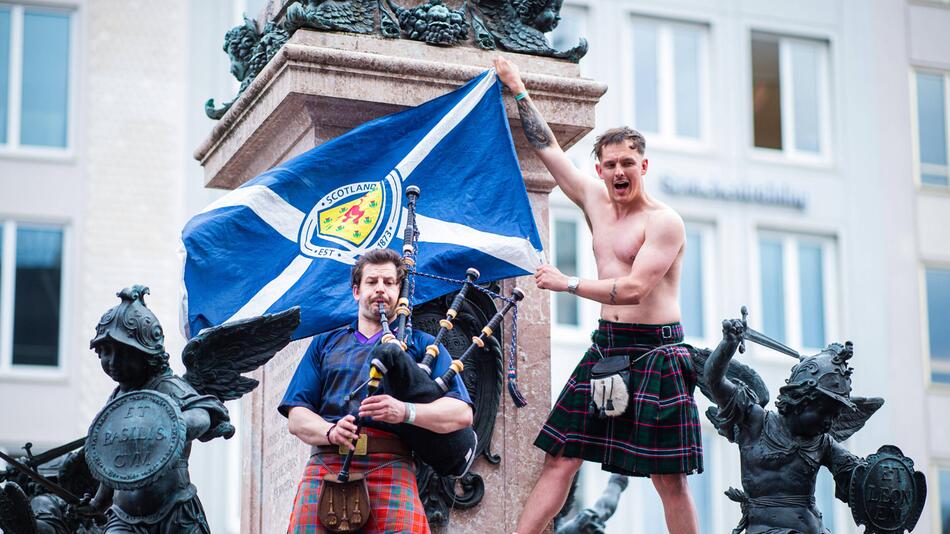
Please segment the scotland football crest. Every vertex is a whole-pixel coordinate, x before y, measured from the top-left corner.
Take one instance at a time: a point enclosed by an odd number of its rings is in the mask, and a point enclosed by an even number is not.
[[[299,245],[301,254],[311,258],[327,258],[351,264],[366,250],[388,246],[396,232],[401,210],[402,188],[401,181],[392,173],[380,182],[359,182],[342,185],[323,196],[310,212],[300,229]]]
[[[419,237],[416,270],[438,276],[416,278],[414,301],[422,302],[458,289],[445,278],[461,278],[470,266],[478,269],[484,282],[531,273],[542,260],[541,246],[502,104],[501,85],[490,70],[455,91],[405,111],[376,119],[266,171],[213,203],[189,221],[182,233],[183,271],[182,329],[187,335],[212,326],[300,305],[301,323],[293,338],[300,339],[350,322],[357,312],[349,285],[351,265],[369,249],[385,247],[401,250],[406,220],[405,189],[417,185],[422,193],[415,213]]]

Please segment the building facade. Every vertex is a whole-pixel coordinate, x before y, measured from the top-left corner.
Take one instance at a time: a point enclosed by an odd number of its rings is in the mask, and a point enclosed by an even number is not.
[[[645,133],[650,164],[645,180],[648,193],[674,207],[686,220],[687,244],[680,306],[689,343],[714,348],[721,336],[720,320],[739,316],[741,305],[750,307],[750,326],[810,354],[832,342],[854,341],[854,395],[886,397],[886,404],[846,446],[865,457],[885,443],[897,444],[929,478],[927,506],[915,532],[950,532],[950,432],[945,415],[950,407],[950,245],[948,147],[950,80],[950,4],[924,1],[819,2],[567,0],[562,23],[551,40],[562,47],[585,35],[592,50],[582,62],[583,73],[611,87],[597,108],[597,131],[628,124]],[[739,507],[721,493],[730,486],[740,487],[738,451],[702,419],[707,469],[689,480],[706,533],[729,532],[739,520]],[[552,394],[556,394],[587,346],[598,315],[598,305],[559,293],[552,298]],[[567,274],[596,278],[587,226],[581,213],[556,190],[551,203],[552,261]],[[648,480],[633,480],[607,532],[661,532],[666,530],[659,501]],[[757,346],[739,358],[761,373],[774,397],[795,361]],[[826,471],[819,479],[816,499],[832,532],[855,532],[847,506],[833,499],[833,483]],[[592,465],[581,471],[582,500],[591,504],[606,486],[607,476]],[[593,134],[569,153],[578,166],[594,174]],[[710,404],[700,397],[700,412]]]
[[[950,3],[918,0],[765,2],[746,0],[567,0],[555,42],[567,44],[585,35],[591,44],[581,70],[611,87],[597,110],[598,130],[627,123],[646,133],[650,163],[647,191],[676,208],[686,220],[688,245],[682,288],[683,318],[691,343],[712,347],[719,340],[719,322],[748,304],[752,326],[808,353],[845,339],[855,342],[855,395],[884,396],[888,402],[847,445],[863,457],[885,442],[899,445],[928,476],[930,496],[916,532],[950,533],[950,327],[950,45]],[[38,451],[81,436],[113,387],[87,345],[100,314],[116,303],[115,291],[134,282],[151,286],[149,305],[163,322],[174,361],[185,342],[178,331],[178,232],[187,219],[213,198],[190,154],[213,125],[201,112],[205,98],[229,99],[236,89],[221,47],[223,34],[246,12],[259,13],[264,0],[191,0],[156,4],[91,0],[0,1],[0,407],[0,448],[14,451],[31,441]],[[239,463],[236,440],[196,445],[191,468],[215,532],[238,532]],[[738,507],[721,495],[725,488],[740,485],[737,450],[705,425],[706,472],[690,481],[706,533],[729,532],[739,517]],[[559,293],[552,301],[554,394],[586,347],[598,313],[596,305]],[[551,203],[552,240],[549,256],[564,272],[596,277],[584,217],[556,190]],[[648,481],[633,481],[607,531],[662,532],[662,510]],[[792,362],[752,346],[742,358],[762,373],[774,396]],[[834,500],[830,476],[819,480],[818,501],[833,532],[855,532],[847,507]],[[595,469],[583,470],[581,500],[592,503],[606,485],[606,477]],[[593,173],[592,135],[570,153],[579,166]]]
[[[181,373],[180,351],[185,343],[178,329],[179,265],[177,254],[180,229],[187,219],[219,193],[204,190],[202,173],[191,154],[213,125],[203,112],[204,100],[213,95],[220,101],[230,99],[237,89],[221,46],[225,32],[241,20],[242,11],[260,12],[264,0],[211,0],[152,3],[88,0],[0,1],[0,407],[0,448],[17,453],[29,441],[35,453],[80,437],[116,386],[102,371],[89,343],[100,315],[118,302],[115,292],[136,282],[152,288],[146,303],[162,321],[173,366]],[[190,468],[214,532],[239,532],[239,439],[195,445]],[[228,403],[234,417],[240,403]]]

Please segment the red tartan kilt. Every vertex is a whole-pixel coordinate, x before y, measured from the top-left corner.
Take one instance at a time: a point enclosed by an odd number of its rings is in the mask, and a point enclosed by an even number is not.
[[[387,466],[376,469],[366,476],[371,504],[371,514],[367,523],[361,531],[365,533],[430,533],[423,506],[419,498],[412,461],[392,454],[373,454],[366,456],[354,456],[351,466],[351,473],[365,473],[378,466],[395,461]],[[336,454],[313,455],[306,467],[296,495],[287,534],[306,534],[327,532],[320,523],[317,514],[320,491],[323,475],[339,473],[344,457]],[[379,433],[370,429],[368,434]]]

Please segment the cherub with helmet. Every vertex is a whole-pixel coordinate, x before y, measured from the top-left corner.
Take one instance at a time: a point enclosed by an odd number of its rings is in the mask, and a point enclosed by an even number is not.
[[[723,339],[704,363],[703,385],[717,406],[709,409],[707,415],[722,435],[739,446],[742,470],[741,477],[743,490],[729,488],[725,495],[741,505],[742,517],[733,534],[794,534],[799,533],[830,534],[814,501],[818,470],[823,466],[832,473],[836,485],[835,496],[851,505],[855,522],[867,525],[868,533],[899,532],[913,528],[922,509],[925,492],[922,473],[913,471],[913,463],[895,447],[886,445],[869,458],[861,458],[851,453],[840,443],[861,429],[870,416],[883,405],[883,399],[852,396],[851,369],[848,363],[854,353],[852,343],[832,343],[815,356],[800,356],[775,401],[776,411],[767,410],[768,392],[756,373],[744,366],[748,385],[734,372],[732,358],[747,336],[754,341],[766,336],[747,329],[744,318],[723,321]],[[904,478],[903,485],[910,489],[907,501],[883,510],[867,510],[865,504],[875,499],[867,493],[863,482],[873,476],[877,465],[885,465]],[[896,519],[885,526],[876,520],[885,514]],[[798,354],[793,350],[783,346],[788,355]],[[779,344],[768,338],[769,344]]]
[[[188,372],[181,378],[169,368],[161,323],[144,302],[148,287],[134,285],[116,293],[122,301],[102,315],[89,346],[97,353],[104,372],[118,384],[93,422],[86,443],[86,460],[92,473],[101,483],[96,494],[81,510],[87,513],[106,511],[105,533],[166,534],[210,532],[195,486],[191,484],[188,464],[193,440],[207,441],[219,437],[231,438],[234,433],[224,401],[238,398],[256,387],[257,381],[239,375],[261,366],[289,341],[289,336],[299,323],[299,308],[203,330],[185,346],[183,359]]]

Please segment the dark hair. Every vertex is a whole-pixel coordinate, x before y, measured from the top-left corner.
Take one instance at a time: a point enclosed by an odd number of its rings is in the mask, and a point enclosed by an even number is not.
[[[149,368],[156,374],[162,373],[169,368],[169,356],[167,352],[164,352],[160,354],[150,354],[144,353],[146,363]]]
[[[599,162],[600,161],[603,148],[608,145],[623,143],[629,141],[632,148],[644,156],[646,145],[645,137],[639,132],[628,127],[624,126],[607,130],[597,137],[592,152]]]
[[[363,270],[366,265],[378,265],[387,263],[391,263],[396,267],[397,275],[397,281],[401,284],[405,278],[407,273],[407,269],[403,263],[402,258],[395,250],[387,248],[379,248],[371,250],[360,256],[353,267],[351,274],[351,287],[359,287],[362,279]]]

